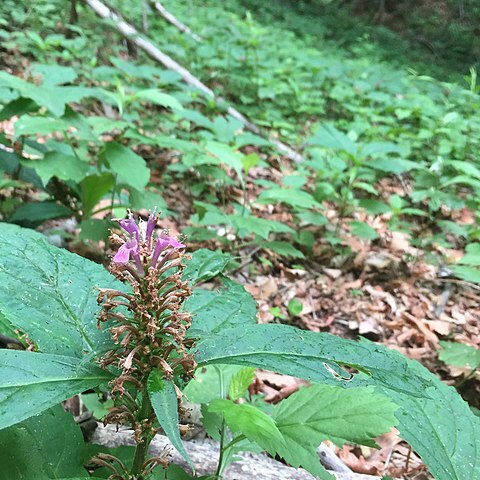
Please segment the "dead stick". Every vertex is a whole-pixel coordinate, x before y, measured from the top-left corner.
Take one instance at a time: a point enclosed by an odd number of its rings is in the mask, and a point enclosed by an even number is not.
[[[167,68],[175,71],[180,74],[185,83],[202,91],[209,97],[213,98],[217,104],[224,103],[223,99],[216,97],[213,91],[187,70],[159,49],[149,40],[141,36],[139,32],[131,25],[124,21],[123,18],[115,13],[98,0],[84,0],[84,2],[94,10],[96,14],[102,18],[112,20],[117,30],[123,35],[157,61],[161,63]],[[301,162],[304,160],[302,156],[284,143],[274,139],[270,138],[269,141],[288,157],[296,162]],[[261,134],[260,129],[252,123],[238,111],[232,107],[228,105],[227,113],[242,122],[246,129],[251,131],[256,134]]]
[[[192,31],[189,27],[184,24],[179,20],[172,14],[159,2],[154,0],[150,0],[151,5],[159,12],[161,16],[183,33],[187,34],[189,36],[197,42],[202,42],[202,38]]]

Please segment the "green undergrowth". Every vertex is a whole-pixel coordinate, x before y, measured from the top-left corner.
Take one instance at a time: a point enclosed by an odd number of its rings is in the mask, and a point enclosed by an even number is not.
[[[387,224],[389,230],[408,233],[411,243],[434,262],[450,261],[435,254],[442,247],[464,249],[469,253],[452,269],[463,279],[479,282],[478,224],[480,171],[478,156],[480,125],[475,71],[470,72],[470,87],[442,82],[428,76],[414,75],[368,55],[355,57],[307,33],[300,36],[275,22],[266,23],[236,4],[200,3],[165,2],[167,7],[204,39],[199,43],[178,31],[147,7],[145,14],[150,39],[263,129],[262,135],[254,135],[226,113],[226,106],[185,85],[177,73],[168,71],[125,44],[114,30],[84,6],[78,6],[79,22],[68,26],[68,1],[43,1],[25,10],[12,10],[8,0],[1,8],[3,46],[9,53],[20,52],[28,60],[23,69],[16,63],[10,66],[23,80],[3,72],[0,77],[1,120],[15,119],[13,137],[1,135],[0,166],[5,173],[2,188],[15,188],[19,195],[2,195],[0,207],[6,220],[35,227],[50,218],[74,216],[80,224],[82,241],[105,239],[110,223],[100,215],[113,205],[117,208],[157,205],[167,214],[186,215],[187,232],[194,241],[216,240],[231,250],[251,242],[280,255],[300,260],[311,255],[318,238],[333,250],[348,253],[345,238],[351,234],[373,243],[380,240],[377,224]],[[272,131],[305,157],[303,163],[277,162],[278,152],[268,139]],[[136,27],[143,25],[142,3],[111,2]],[[179,186],[190,207],[186,213],[169,192]],[[39,190],[35,202],[22,204],[31,183]],[[324,210],[333,208],[337,214],[327,217]],[[287,213],[288,223],[275,220]],[[265,174],[275,168],[275,178]],[[266,208],[278,216],[265,215]],[[194,5],[195,16],[187,14]]]

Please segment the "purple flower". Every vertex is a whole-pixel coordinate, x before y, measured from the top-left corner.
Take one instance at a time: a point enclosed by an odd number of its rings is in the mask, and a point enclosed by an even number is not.
[[[128,233],[132,236],[136,236],[135,237],[138,243],[139,237],[139,230],[135,220],[134,220],[132,216],[128,216],[130,217],[119,221],[121,227]]]
[[[122,244],[115,256],[113,257],[113,261],[117,263],[126,264],[129,260],[131,255],[133,257],[138,256],[139,249],[136,239],[132,239]]]
[[[146,224],[145,237],[148,242],[148,249],[151,250],[151,242],[153,233],[157,224],[158,216],[156,212],[156,209],[154,209],[153,213],[150,214]]]
[[[128,218],[119,221],[120,226],[132,237],[124,243],[119,249],[113,259],[115,263],[127,264],[131,257],[133,258],[136,264],[139,274],[143,276],[144,270],[143,265],[139,253],[140,231],[131,213],[130,212]]]
[[[151,266],[155,268],[159,257],[162,251],[169,246],[173,248],[183,248],[187,247],[176,239],[165,234],[161,234],[158,238],[155,244],[151,262]]]

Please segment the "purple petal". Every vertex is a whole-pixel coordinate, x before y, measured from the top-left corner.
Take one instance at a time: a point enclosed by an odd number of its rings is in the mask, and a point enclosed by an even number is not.
[[[159,237],[156,242],[155,245],[151,261],[151,266],[155,268],[156,265],[159,257],[161,253],[169,244],[169,242],[163,238]]]
[[[113,259],[114,262],[124,264],[128,263],[130,258],[130,254],[134,255],[138,254],[138,245],[136,240],[132,240],[125,243],[121,246],[116,254]]]
[[[119,222],[121,227],[129,234],[138,238],[139,234],[138,226],[133,218],[126,218],[128,219],[124,219]]]
[[[170,246],[174,248],[184,248],[187,246],[180,242],[176,239],[172,237],[166,237]]]
[[[157,224],[157,221],[158,217],[154,210],[154,212],[153,213],[149,215],[149,217],[147,221],[146,232],[146,238],[149,242],[151,238]]]

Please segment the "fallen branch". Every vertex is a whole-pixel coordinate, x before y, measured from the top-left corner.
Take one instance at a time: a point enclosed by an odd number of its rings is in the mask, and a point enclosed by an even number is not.
[[[130,41],[143,50],[154,59],[162,64],[167,68],[176,71],[187,84],[198,89],[203,92],[209,97],[214,99],[217,104],[224,103],[222,99],[215,96],[214,92],[186,69],[160,50],[149,40],[141,36],[139,32],[131,25],[124,21],[123,18],[115,13],[98,0],[84,0],[84,2],[94,10],[96,14],[102,18],[112,20],[117,30]],[[227,113],[242,122],[246,129],[256,134],[261,134],[260,129],[246,118],[239,111],[228,105]],[[303,161],[303,157],[285,144],[277,140],[271,138],[268,140],[289,158],[297,162]]]
[[[227,469],[222,480],[254,479],[259,480],[315,480],[314,476],[302,469],[296,469],[285,465],[264,455],[248,453],[235,454],[241,459],[232,463]],[[209,440],[193,440],[183,443],[186,450],[191,459],[196,466],[197,475],[205,475],[210,474],[216,470],[216,464],[219,453],[219,444]],[[134,445],[131,430],[122,429],[117,432],[115,425],[104,426],[100,424],[90,437],[90,442],[110,448],[126,445]],[[172,461],[183,468],[189,469],[184,459],[173,447],[166,436],[156,435],[151,444],[150,453],[157,456],[168,448]],[[351,472],[339,472],[329,471],[338,480],[380,480],[380,477],[358,474]]]
[[[159,12],[161,16],[183,33],[187,34],[189,36],[197,42],[201,42],[202,38],[192,31],[189,27],[184,24],[168,11],[166,9],[161,3],[155,0],[150,0],[150,4]]]

